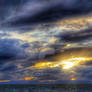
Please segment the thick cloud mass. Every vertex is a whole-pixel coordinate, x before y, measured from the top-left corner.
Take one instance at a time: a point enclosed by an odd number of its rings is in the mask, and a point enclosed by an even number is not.
[[[41,22],[43,23],[44,22],[49,22],[58,20],[66,16],[67,16],[83,13],[91,11],[92,6],[92,2],[88,0],[56,0],[58,1],[54,0],[55,1],[51,0],[20,0],[14,1],[16,0],[8,0],[10,1],[5,0],[1,1],[3,0],[0,1],[1,7],[0,5],[1,9],[0,7],[1,11],[0,9],[1,16],[0,14],[1,23],[0,21],[1,26],[17,26],[25,24],[25,25],[29,24],[33,24]]]
[[[18,58],[23,57],[25,56],[24,48],[22,48],[21,44],[22,43],[15,39],[0,39],[0,55],[1,59],[5,59],[10,58],[10,59],[14,57],[20,57]]]
[[[92,74],[92,59],[88,60],[85,59],[87,59],[92,57],[92,27],[92,1],[90,0],[0,0],[0,80],[17,80],[22,79],[23,81],[26,77],[30,77],[34,80],[40,80],[38,81],[45,80],[70,80],[73,78],[80,80],[91,80]],[[79,58],[87,60],[86,61],[82,63],[78,64],[74,67],[72,67],[72,70],[67,70],[63,69],[63,65],[61,65],[60,60],[61,62],[63,57],[64,59],[63,61],[71,62],[69,60],[73,61],[72,60],[72,58]],[[67,61],[68,57],[70,59]]]

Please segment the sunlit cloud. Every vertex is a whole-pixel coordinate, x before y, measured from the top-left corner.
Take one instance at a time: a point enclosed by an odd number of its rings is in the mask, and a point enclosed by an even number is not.
[[[69,18],[65,18],[60,21],[60,19],[56,24],[58,27],[58,29],[70,31],[70,30],[73,31],[79,31],[85,29],[86,29],[92,26],[92,15],[91,17],[92,14],[85,14],[87,15],[78,16]]]
[[[72,78],[71,80],[78,80],[76,78]]]
[[[40,37],[36,38],[31,36],[32,33],[36,33],[35,32],[31,32],[27,33],[29,32],[25,33],[13,32],[5,32],[10,35],[9,36],[1,37],[4,39],[5,38],[10,39],[8,38],[12,39],[16,39],[24,41],[29,43],[40,40]]]
[[[91,61],[92,59],[92,58],[81,57],[75,58],[77,57],[73,58],[72,58],[59,61],[53,62],[46,62],[48,61],[36,63],[35,65],[27,68],[25,69],[34,69],[35,68],[40,69],[53,68],[58,67],[64,69],[70,69],[77,66],[82,62],[83,63],[84,62]]]
[[[25,77],[24,80],[37,80],[37,78],[35,77]]]
[[[55,55],[56,56],[51,56],[49,59],[45,60],[41,60],[32,65],[25,68],[25,70],[30,71],[35,71],[33,72],[37,71],[39,74],[38,78],[43,81],[43,78],[45,81],[44,77],[45,79],[45,75],[44,71],[45,73],[46,69],[55,71],[59,71],[59,75],[56,75],[59,77],[54,80],[59,80],[57,79],[62,80],[84,80],[88,77],[85,77],[89,75],[87,74],[88,75],[84,75],[84,76],[83,79],[81,75],[82,73],[85,74],[82,72],[84,72],[88,71],[86,70],[91,71],[92,65],[91,67],[92,63],[92,55],[91,48],[78,48],[74,49],[76,48],[72,49],[66,50],[60,53]],[[49,75],[53,75],[51,76],[55,77],[53,73],[49,73],[49,72],[48,70],[46,74]],[[48,76],[46,76],[47,80],[49,80]],[[63,76],[63,78],[58,78],[61,76]],[[87,64],[87,63],[91,64],[90,66],[88,65]],[[44,76],[42,76],[43,74]],[[42,79],[40,79],[41,77]],[[91,76],[91,73],[90,74]]]

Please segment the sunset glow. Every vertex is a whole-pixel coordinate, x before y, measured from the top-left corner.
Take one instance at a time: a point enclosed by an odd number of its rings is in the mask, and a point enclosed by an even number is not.
[[[61,67],[63,69],[70,69],[74,67],[75,66],[76,67],[77,66],[81,63],[86,62],[92,60],[92,58],[81,57],[75,58],[77,57],[69,59],[53,62],[39,62],[37,63],[33,66],[28,67],[27,69],[30,69],[35,68],[40,69],[53,68],[57,67],[60,68]]]
[[[71,80],[76,80],[76,78],[72,78]]]

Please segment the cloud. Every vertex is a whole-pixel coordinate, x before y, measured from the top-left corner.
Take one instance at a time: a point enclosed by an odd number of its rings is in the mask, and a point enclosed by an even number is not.
[[[79,14],[80,16],[80,11],[84,10],[82,11],[84,12],[90,10],[92,3],[90,2],[86,2],[78,0],[57,0],[57,2],[52,0],[47,1],[37,0],[32,1],[32,0],[25,1],[21,2],[21,5],[17,0],[16,5],[13,1],[13,0],[9,3],[4,4],[10,9],[7,12],[7,7],[3,8],[2,17],[5,16],[1,23],[2,24],[7,24],[9,28],[9,23],[11,26],[11,30],[6,27],[3,28],[3,25],[1,25],[2,29],[3,30],[0,30],[0,65],[0,79],[14,79],[12,80],[19,79],[23,79],[28,76],[35,77],[40,80],[72,80],[70,79],[74,77],[77,79],[91,80],[92,74],[91,70],[92,70],[91,64],[91,60],[85,63],[83,63],[78,66],[73,68],[72,71],[63,70],[62,66],[52,68],[40,69],[36,69],[30,68],[32,69],[27,69],[26,67],[32,66],[37,63],[47,61],[56,62],[60,61],[61,58],[77,57],[81,56],[83,57],[87,57],[91,56],[92,36],[91,28],[92,22],[91,14],[86,16],[72,17],[72,14],[74,14],[74,12],[79,11],[74,15]],[[35,26],[37,25],[29,25],[34,21],[35,24],[38,20],[39,24],[42,20],[42,23],[47,22],[47,20],[49,23]],[[48,20],[52,18],[53,21],[54,19],[54,23],[50,24],[51,19],[49,22]],[[66,17],[64,16],[68,16],[68,17],[61,20],[61,17]],[[69,16],[68,12],[70,13],[71,11],[71,18],[69,18]],[[60,20],[56,22],[55,17],[57,20],[58,16]],[[17,5],[18,5],[18,9],[15,9]],[[5,14],[8,12],[8,13],[7,17]],[[16,27],[18,23],[19,27]],[[27,27],[26,24],[29,24]],[[13,29],[13,25],[15,26]]]
[[[73,0],[61,0],[63,1],[59,0],[55,1],[51,0],[47,1],[49,0],[44,1],[40,0],[30,0],[24,1],[26,0],[20,1],[16,1],[16,2],[13,0],[14,1],[9,1],[12,3],[7,3],[7,1],[5,0],[5,1],[7,4],[5,4],[9,7],[7,12],[7,8],[4,4],[3,6],[5,7],[2,7],[3,9],[1,20],[3,16],[6,18],[3,18],[2,22],[1,23],[2,28],[4,26],[2,25],[9,27],[9,26],[14,27],[14,26],[18,26],[22,25],[20,26],[37,23],[37,21],[39,25],[40,22],[45,23],[52,21],[57,21],[55,20],[61,19],[66,16],[74,15],[90,11],[91,10],[92,2],[85,0],[87,1]],[[9,15],[5,16],[7,14]]]
[[[39,71],[38,69],[38,72],[34,72],[33,75],[34,76],[38,78],[38,80],[70,80],[71,76],[71,73],[65,72],[58,68],[54,69],[56,68],[52,69],[46,69]]]
[[[92,67],[90,67],[87,65],[83,66],[85,67],[80,66],[77,68],[76,68],[74,76],[75,77],[79,80],[91,80],[92,76],[92,72],[90,71],[92,71]]]
[[[21,46],[22,42],[15,39],[0,39],[0,59],[11,59],[22,58],[26,56],[27,54],[25,52],[23,47]]]

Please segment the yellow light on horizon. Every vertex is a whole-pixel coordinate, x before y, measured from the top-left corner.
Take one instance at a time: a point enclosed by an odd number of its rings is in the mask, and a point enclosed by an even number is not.
[[[35,77],[25,77],[24,80],[37,80],[37,78]]]
[[[76,78],[72,78],[71,80],[76,80]]]
[[[10,82],[12,80],[0,80],[0,82]]]

